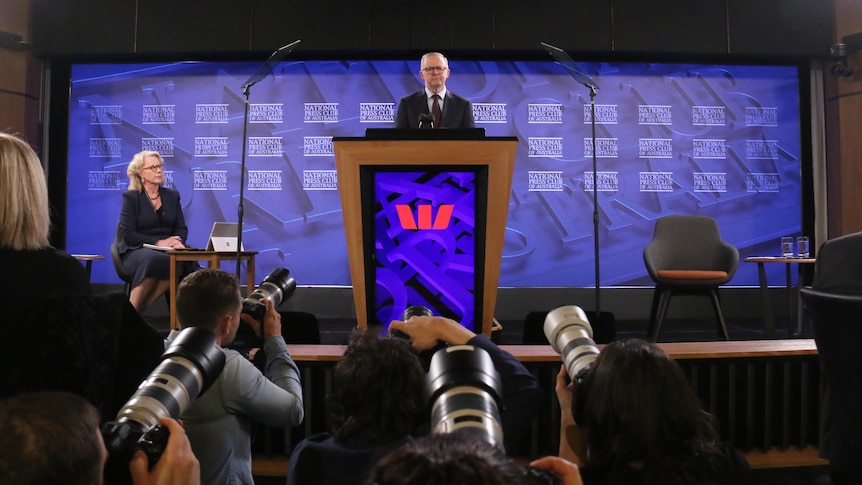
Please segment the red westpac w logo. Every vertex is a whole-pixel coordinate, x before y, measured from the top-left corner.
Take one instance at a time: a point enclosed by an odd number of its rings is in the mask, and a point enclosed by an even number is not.
[[[441,204],[437,209],[437,213],[432,222],[432,205],[417,205],[417,217],[414,216],[410,206],[405,204],[396,204],[396,208],[400,223],[402,228],[406,230],[428,229],[439,230],[448,228],[454,208],[454,204]]]

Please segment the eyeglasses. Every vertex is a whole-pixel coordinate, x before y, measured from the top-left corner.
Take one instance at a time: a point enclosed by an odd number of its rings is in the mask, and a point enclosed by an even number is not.
[[[150,165],[152,166],[145,167],[141,170],[153,170],[153,171],[157,170],[162,171],[164,167],[164,166],[163,162],[162,164]]]
[[[434,66],[430,67],[426,67],[421,70],[425,72],[430,73],[435,72],[440,73],[444,72],[449,69],[447,68],[449,67],[439,66]]]

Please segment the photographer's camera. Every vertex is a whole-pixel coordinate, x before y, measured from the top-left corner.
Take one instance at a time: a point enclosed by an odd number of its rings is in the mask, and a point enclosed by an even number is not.
[[[111,455],[115,455],[126,461],[136,449],[142,449],[148,456],[150,467],[154,466],[167,443],[168,431],[159,424],[162,417],[178,418],[198,396],[204,392],[218,377],[224,367],[225,357],[212,332],[206,329],[191,327],[182,331],[162,355],[162,360],[152,373],[147,377],[134,394],[119,411],[115,420],[104,424],[101,430],[106,447]]]

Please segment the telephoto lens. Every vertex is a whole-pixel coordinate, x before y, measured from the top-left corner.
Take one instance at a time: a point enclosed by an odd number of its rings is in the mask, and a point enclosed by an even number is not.
[[[270,299],[273,303],[274,307],[278,307],[282,302],[287,300],[292,294],[296,286],[296,280],[290,276],[290,272],[285,268],[277,268],[266,277],[258,286],[253,293],[246,298],[243,302],[242,312],[250,315],[251,317],[260,322],[263,320],[266,310],[263,300]]]
[[[178,418],[198,396],[211,386],[221,373],[225,363],[224,353],[216,343],[215,333],[207,329],[190,327],[182,331],[165,351],[159,364],[120,410],[115,421],[105,423],[101,430],[106,447],[111,455],[130,456],[135,449],[142,449],[148,454],[150,465],[154,465],[163,450],[167,440],[166,429],[160,426],[161,417]]]
[[[559,307],[549,312],[544,321],[543,330],[548,341],[554,350],[560,354],[569,376],[573,380],[581,379],[586,372],[599,355],[599,350],[592,338],[593,334],[591,326],[585,313],[580,307],[573,305]]]
[[[502,394],[501,379],[489,354],[483,349],[469,345],[456,345],[438,350],[432,357],[429,370],[426,376],[426,387],[431,407],[431,433],[466,432],[476,434],[495,445],[503,449],[503,433],[500,418],[500,402]]]

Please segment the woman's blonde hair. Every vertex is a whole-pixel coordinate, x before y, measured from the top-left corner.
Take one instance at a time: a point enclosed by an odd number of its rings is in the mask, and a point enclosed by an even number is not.
[[[156,156],[160,164],[164,164],[164,160],[159,152],[146,150],[134,155],[127,167],[127,174],[129,181],[128,190],[134,190],[139,192],[143,189],[141,173],[143,171],[146,157],[151,156]]]
[[[49,247],[49,235],[51,224],[47,185],[44,171],[40,161],[34,150],[23,139],[10,134],[0,133],[0,246],[16,250],[31,250]]]

